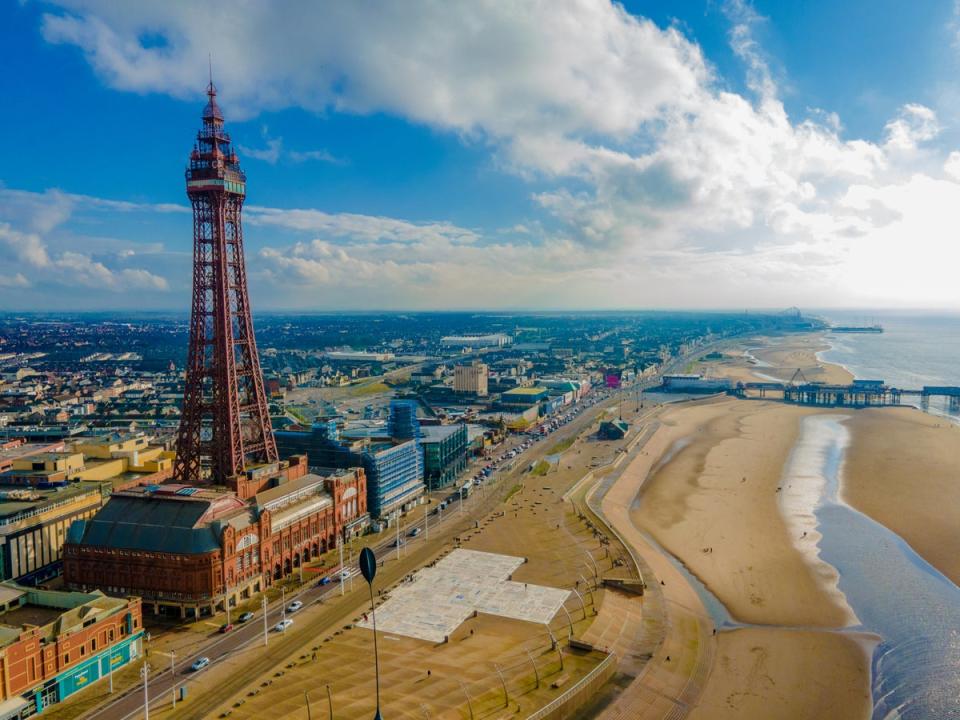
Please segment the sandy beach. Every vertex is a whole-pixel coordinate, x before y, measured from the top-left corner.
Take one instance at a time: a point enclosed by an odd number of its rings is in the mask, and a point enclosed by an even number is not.
[[[864,662],[865,649],[848,634],[765,628],[750,628],[719,633],[718,652],[711,677],[697,707],[688,717],[692,720],[766,720],[772,719],[811,720],[867,718],[871,706],[869,664]]]
[[[748,626],[718,631],[708,653],[711,670],[689,717],[706,720],[730,718],[868,718],[871,711],[870,667],[876,636],[850,630],[859,622],[840,590],[836,571],[818,557],[819,535],[808,504],[810,488],[793,489],[790,462],[803,418],[816,414],[836,414],[851,432],[842,472],[841,497],[845,502],[890,528],[954,582],[960,581],[960,486],[956,481],[960,460],[960,426],[911,408],[837,409],[801,407],[771,401],[714,399],[662,408],[656,415],[660,426],[611,491],[622,499],[634,492],[630,507],[617,520],[632,533],[632,541],[667,584],[664,591],[676,606],[702,614],[704,605],[690,598],[688,582],[664,559],[663,550],[677,558],[724,605],[733,622]],[[848,383],[853,377],[843,368],[818,361],[816,353],[827,347],[821,335],[815,334],[783,338],[753,339],[743,345],[750,350],[731,350],[692,369],[744,381],[773,378],[789,380],[799,367],[808,381]],[[612,498],[607,515],[617,518]],[[662,551],[644,540],[645,535],[654,539]]]
[[[896,532],[930,563],[956,584],[960,584],[960,485],[960,427],[946,419],[930,415],[913,408],[877,408],[851,412],[846,424],[851,429],[851,444],[846,456],[843,486],[843,500]]]
[[[716,595],[737,621],[767,625],[841,627],[855,623],[855,617],[836,588],[836,575],[812,565],[797,546],[780,509],[779,498],[783,469],[799,430],[799,419],[812,410],[768,402],[730,400],[665,410],[663,416],[664,430],[682,444],[669,461],[655,467],[632,514],[632,521],[680,560]]]
[[[746,339],[737,348],[725,351],[723,359],[696,363],[693,369],[698,372],[707,372],[720,377],[727,377],[739,382],[768,381],[772,379],[780,381],[790,381],[799,369],[806,381],[845,384],[852,381],[853,375],[841,366],[820,361],[816,353],[830,348],[822,333],[803,334],[768,337],[758,337]]]
[[[774,403],[720,399],[665,408],[657,415],[660,426],[603,500],[604,511],[651,565],[669,603],[673,625],[690,624],[690,615],[703,617],[704,607],[684,577],[641,533],[652,536],[660,546],[680,559],[726,607],[734,621],[760,626],[726,630],[694,640],[695,656],[676,654],[655,664],[656,681],[668,685],[670,672],[690,672],[697,678],[697,665],[709,661],[710,667],[689,717],[705,720],[733,718],[868,718],[872,706],[869,681],[872,641],[854,632],[837,632],[855,620],[836,586],[836,577],[820,571],[799,548],[782,513],[777,490],[802,417],[812,411]]]

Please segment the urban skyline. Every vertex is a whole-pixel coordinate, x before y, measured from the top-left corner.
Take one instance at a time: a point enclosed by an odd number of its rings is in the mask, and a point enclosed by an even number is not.
[[[960,1],[904,10],[895,3],[696,0],[675,16],[648,0],[454,0],[118,4],[100,0],[55,0],[0,8],[13,66],[0,90],[27,110],[0,115],[0,228],[0,598],[0,720],[50,719],[399,717],[753,720],[808,718],[924,720],[957,716],[960,693],[960,483],[960,314],[956,305],[953,209],[960,200],[960,134],[952,128],[951,57],[960,51]]]
[[[11,269],[0,282],[0,307],[7,309],[187,309],[189,207],[175,178],[211,59],[242,161],[257,172],[245,213],[255,308],[261,311],[368,309],[810,307],[952,307],[949,272],[957,258],[947,221],[960,189],[950,78],[956,67],[954,8],[947,2],[906,9],[891,3],[865,17],[863,3],[807,3],[802,12],[773,3],[709,2],[667,11],[648,2],[532,4],[510,11],[496,5],[408,5],[399,18],[354,6],[305,23],[315,35],[295,33],[289,14],[252,6],[232,32],[196,37],[200,10],[86,3],[9,5],[2,10],[10,71],[0,87],[18,111],[5,116],[0,173],[0,256]],[[415,42],[441,26],[447,42]],[[825,41],[816,53],[806,52],[813,32]],[[843,33],[854,19],[864,24],[855,38]],[[407,64],[390,63],[409,41]],[[57,132],[57,143],[24,143]],[[571,54],[570,26],[582,29]],[[463,42],[477,27],[476,45]]]

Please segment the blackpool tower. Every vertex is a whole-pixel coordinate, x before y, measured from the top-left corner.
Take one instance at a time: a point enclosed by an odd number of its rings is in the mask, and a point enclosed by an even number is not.
[[[193,210],[193,290],[185,389],[174,467],[174,480],[188,484],[208,482],[235,486],[236,478],[248,464],[271,463],[278,460],[255,340],[247,287],[242,235],[241,212],[245,194],[245,178],[226,132],[222,113],[216,101],[216,90],[211,80],[207,93],[209,99],[202,116],[202,123],[186,172],[187,193]]]

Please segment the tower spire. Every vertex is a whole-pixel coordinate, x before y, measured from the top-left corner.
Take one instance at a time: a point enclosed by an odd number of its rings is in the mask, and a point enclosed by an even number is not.
[[[186,174],[187,192],[193,211],[194,239],[193,294],[186,379],[173,476],[180,482],[191,484],[206,481],[234,487],[245,499],[249,489],[239,477],[249,463],[270,463],[278,460],[255,340],[248,295],[242,235],[241,212],[245,194],[245,178],[224,127],[222,114],[216,103],[211,69],[209,97]]]

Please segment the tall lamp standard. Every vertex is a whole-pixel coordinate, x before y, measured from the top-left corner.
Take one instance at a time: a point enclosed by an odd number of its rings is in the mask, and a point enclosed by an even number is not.
[[[380,708],[379,665],[378,651],[376,631],[375,608],[372,585],[376,572],[376,559],[372,550],[366,547],[361,551],[359,562],[361,573],[368,583],[371,605],[372,624],[374,639],[375,663],[376,697],[376,712],[373,720],[382,720]]]

